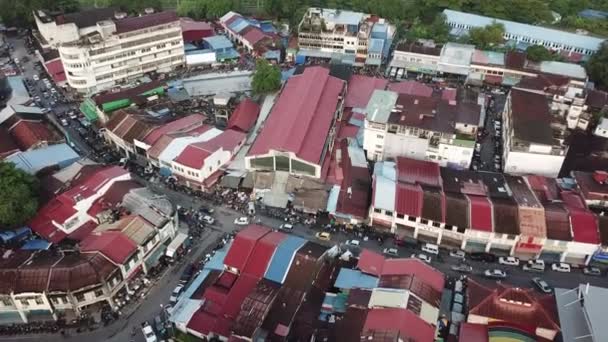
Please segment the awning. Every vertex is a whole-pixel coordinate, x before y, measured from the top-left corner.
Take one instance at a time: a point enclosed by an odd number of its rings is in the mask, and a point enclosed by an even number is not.
[[[162,257],[167,249],[167,245],[161,244],[157,249],[146,258],[144,262],[147,268],[150,268],[156,266],[161,257]]]
[[[254,176],[253,172],[248,172],[244,178],[241,184],[241,187],[248,189],[253,189],[254,185]]]
[[[177,235],[169,245],[167,248],[166,253],[165,255],[169,257],[173,257],[178,249],[181,247],[188,238],[188,235],[180,232]]]
[[[203,185],[205,188],[209,188],[215,184],[216,184],[219,179],[224,173],[222,170],[218,170],[209,176],[203,181]]]
[[[241,181],[241,177],[228,174],[223,177],[220,183],[221,186],[227,188],[238,189],[239,185]]]

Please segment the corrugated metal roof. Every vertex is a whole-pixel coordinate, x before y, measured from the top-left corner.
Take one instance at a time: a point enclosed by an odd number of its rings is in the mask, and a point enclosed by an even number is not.
[[[573,235],[573,240],[581,243],[598,244],[600,243],[596,216],[591,211],[584,209],[574,208],[570,206],[567,206],[570,216],[571,227]]]
[[[349,290],[353,288],[357,288],[370,289],[377,287],[378,283],[378,278],[376,277],[364,274],[360,271],[350,269],[346,268],[341,268],[337,278],[335,282],[334,286],[341,289],[345,289]]]
[[[384,162],[377,162],[374,168],[373,191],[373,199],[372,201],[374,208],[382,209],[390,211],[395,211],[396,193],[396,167],[394,162]]]
[[[218,50],[232,48],[233,46],[232,42],[225,36],[223,35],[217,35],[215,36],[207,37],[203,39],[213,50]]]
[[[433,341],[435,336],[435,327],[424,320],[409,310],[392,308],[386,308],[382,309],[377,309],[369,310],[366,319],[360,339],[379,341],[393,341],[397,340],[410,341]],[[388,339],[383,339],[389,336],[393,336]]]
[[[397,183],[396,190],[396,198],[395,213],[416,217],[422,217],[423,198],[423,194],[422,189],[419,185],[414,185],[402,183]]]
[[[441,187],[442,183],[439,164],[433,162],[413,159],[411,158],[397,157],[398,181],[411,184],[422,184],[437,187]]]
[[[381,274],[383,266],[385,259],[382,255],[374,252],[368,249],[364,249],[359,256],[357,267],[363,272],[379,276]]]
[[[496,22],[504,25],[506,33],[527,37],[534,40],[547,41],[547,40],[568,46],[578,47],[594,51],[598,49],[603,39],[594,37],[571,33],[569,32],[546,28],[539,26],[520,23],[473,14],[446,9],[442,12],[446,15],[447,22],[473,26],[474,27],[482,27]]]
[[[227,254],[224,260],[224,262],[227,266],[235,268],[239,270],[243,270],[249,259],[253,251],[258,240],[268,233],[270,229],[263,226],[252,224],[238,233],[235,238],[232,245]]]
[[[366,108],[374,90],[379,89],[384,90],[388,84],[388,80],[379,78],[361,75],[353,75],[348,82],[348,87],[344,104],[345,107],[360,108]]]
[[[47,167],[56,165],[62,168],[67,166],[79,159],[80,157],[68,144],[64,143],[49,146],[47,147],[14,154],[6,158],[6,160],[14,163],[16,167],[30,174],[34,174]]]
[[[519,219],[518,208],[515,201],[512,199],[500,199],[495,198],[491,199],[493,212],[494,223],[494,232],[515,235],[519,234]]]
[[[263,277],[275,252],[277,247],[281,244],[282,241],[286,239],[288,235],[280,232],[271,232],[259,239],[257,242],[242,272],[243,274],[247,274],[259,278]]]
[[[420,280],[429,285],[435,290],[440,292],[443,290],[445,281],[443,274],[439,271],[419,260],[410,258],[408,259],[386,259],[382,269],[381,278],[388,275],[412,275],[419,278]]]
[[[276,249],[273,255],[270,263],[263,277],[281,284],[285,281],[286,276],[297,251],[307,242],[305,239],[295,236],[289,235]]]
[[[388,122],[391,112],[394,108],[397,102],[398,97],[398,93],[391,91],[381,90],[375,89],[367,105],[366,110],[368,120],[373,122],[384,123]]]
[[[235,335],[251,338],[255,332],[262,324],[266,316],[280,289],[280,285],[274,282],[264,279],[262,279],[256,286],[256,287],[245,299],[241,306],[241,310],[235,321],[235,324],[233,328]]]

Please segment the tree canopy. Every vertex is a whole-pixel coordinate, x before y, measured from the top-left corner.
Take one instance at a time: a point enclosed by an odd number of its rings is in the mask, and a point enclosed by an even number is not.
[[[445,16],[442,14],[438,14],[433,21],[429,25],[425,24],[418,20],[415,21],[410,28],[406,33],[406,37],[411,40],[422,39],[432,39],[438,43],[444,43],[448,41],[449,35],[449,27],[445,21]]]
[[[35,215],[37,211],[38,205],[37,190],[38,192],[38,180],[33,176],[28,174],[21,170],[17,169],[13,163],[1,161],[0,164],[0,227],[5,228],[9,228],[20,225],[24,223]]]
[[[177,11],[180,16],[187,16],[199,19],[216,19],[222,16],[232,10],[238,10],[238,0],[180,0]]]
[[[599,50],[593,55],[590,58],[586,65],[586,68],[590,79],[594,81],[596,86],[597,87],[603,90],[608,91],[608,42],[603,42]]]
[[[263,59],[258,59],[256,62],[256,67],[253,76],[252,85],[252,89],[255,94],[263,94],[275,91],[279,89],[281,85],[281,74],[280,69],[276,66],[270,64],[267,60]]]
[[[528,59],[535,62],[540,62],[544,61],[553,60],[554,58],[553,54],[547,49],[544,46],[540,45],[531,45],[533,46],[529,46],[526,50],[527,59]]]
[[[483,27],[476,27],[469,30],[469,36],[470,42],[480,49],[487,49],[500,44],[503,43],[503,38],[505,30],[503,24],[495,22],[491,24]]]

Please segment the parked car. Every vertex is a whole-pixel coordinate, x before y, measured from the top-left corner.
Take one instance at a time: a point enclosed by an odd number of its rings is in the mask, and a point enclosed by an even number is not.
[[[142,325],[142,329],[141,329],[146,341],[147,342],[156,342],[158,341],[157,337],[152,328],[148,322],[144,322]]]
[[[545,268],[545,264],[543,260],[533,259],[535,260],[530,260],[525,264],[523,266],[523,270],[525,271],[538,272],[544,272]]]
[[[285,224],[281,224],[279,228],[282,230],[285,230],[289,231],[293,230],[293,225],[288,223],[283,223]]]
[[[188,265],[184,271],[183,271],[181,276],[180,277],[180,284],[184,284],[188,282],[191,278],[196,270],[196,268],[195,266],[191,264],[192,265]]]
[[[560,272],[567,273],[571,272],[571,268],[569,264],[565,263],[555,263],[551,265],[551,269],[554,271]]]
[[[173,291],[171,295],[169,300],[170,302],[170,304],[174,305],[177,301],[184,287],[183,285],[178,285]]]
[[[39,75],[35,74],[33,76],[33,80],[35,81],[39,81],[40,77],[39,79]]]
[[[411,258],[415,258],[423,261],[430,264],[431,262],[431,257],[423,253],[415,253],[411,255]]]
[[[474,253],[469,253],[470,260],[471,259],[475,261],[480,261],[492,263],[497,261],[497,257],[493,254],[484,252],[472,252]]]
[[[455,265],[451,266],[451,269],[454,271],[465,273],[471,273],[473,270],[472,266],[462,263],[464,264]]]
[[[498,269],[489,269],[484,271],[484,276],[488,278],[499,279],[503,279],[507,277],[507,273],[505,271]]]
[[[597,267],[594,267],[588,266],[584,268],[583,269],[583,273],[587,275],[597,276],[601,276],[602,274],[601,270]]]
[[[237,225],[248,225],[249,223],[249,218],[247,217],[239,217],[234,220],[234,224]]]
[[[424,252],[436,255],[440,254],[439,253],[439,248],[437,245],[429,243],[427,243],[421,248],[423,252]]]
[[[519,266],[520,264],[520,260],[516,257],[508,256],[510,257],[499,257],[499,260],[498,260],[500,264],[514,266]]]
[[[532,277],[532,281],[541,292],[549,294],[553,292],[553,288],[545,281],[542,279],[538,277],[534,277],[533,279]]]
[[[354,240],[354,239],[352,240],[348,240],[346,241],[346,245],[356,246],[360,246],[360,241],[358,240]]]
[[[383,254],[389,255],[392,256],[398,256],[398,250],[395,248],[384,248],[383,250]]]
[[[464,260],[465,258],[466,253],[464,251],[460,250],[451,250],[449,254],[450,256],[455,258]]]
[[[201,207],[200,209],[199,207],[199,211],[205,214],[208,214],[209,215],[214,213],[214,209],[212,208]]]
[[[213,224],[215,221],[215,219],[208,215],[204,215],[206,216],[202,216],[204,217],[202,218],[205,223],[209,224]]]
[[[69,125],[68,121],[65,119],[61,119],[61,125],[64,126],[64,127]]]
[[[320,240],[326,241],[330,241],[331,239],[331,235],[329,233],[325,232],[320,232],[316,233],[315,237]]]

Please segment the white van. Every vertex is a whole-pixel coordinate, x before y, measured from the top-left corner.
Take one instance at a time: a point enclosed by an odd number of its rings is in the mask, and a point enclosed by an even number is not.
[[[427,243],[422,247],[422,251],[426,252],[431,254],[438,255],[439,251],[438,246],[434,244]]]

